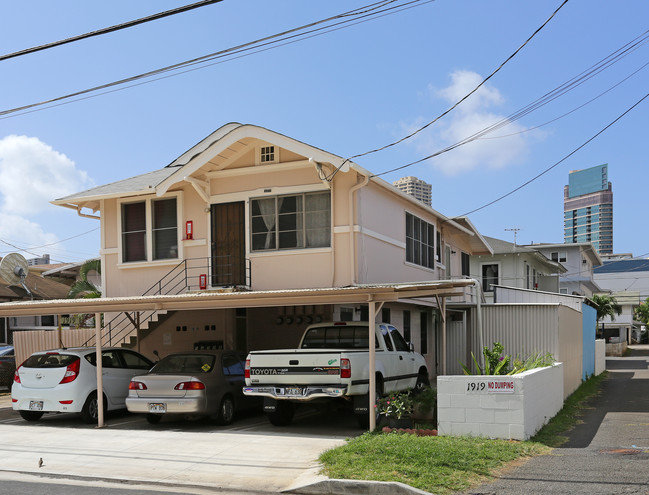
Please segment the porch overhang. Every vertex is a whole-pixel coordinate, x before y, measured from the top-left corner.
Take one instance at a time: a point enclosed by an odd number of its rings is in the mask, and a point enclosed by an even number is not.
[[[80,314],[157,310],[174,311],[258,307],[290,306],[321,304],[347,304],[375,302],[391,302],[408,299],[460,296],[464,294],[463,288],[474,285],[474,280],[465,279],[383,285],[362,285],[349,287],[236,292],[205,291],[173,295],[159,295],[130,297],[106,297],[91,299],[64,299],[0,303],[0,317],[29,316],[59,314]]]

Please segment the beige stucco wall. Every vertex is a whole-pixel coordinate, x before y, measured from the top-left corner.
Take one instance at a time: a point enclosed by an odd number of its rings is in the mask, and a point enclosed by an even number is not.
[[[234,310],[208,310],[206,311],[185,311],[171,313],[165,321],[154,331],[141,330],[139,342],[139,351],[151,359],[155,358],[153,351],[157,350],[161,358],[171,353],[188,351],[192,350],[197,342],[214,341],[223,341],[224,349],[234,349]]]

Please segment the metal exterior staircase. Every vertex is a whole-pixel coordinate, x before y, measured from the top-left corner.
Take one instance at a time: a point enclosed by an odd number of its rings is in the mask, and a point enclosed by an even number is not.
[[[229,260],[216,260],[212,257],[206,258],[188,258],[183,260],[146,291],[141,296],[162,295],[172,295],[207,290],[208,281],[218,280],[220,287],[233,287],[233,284],[223,283],[229,281],[228,274],[233,272]],[[138,329],[153,329],[163,322],[167,312],[163,310],[145,310],[119,313],[108,322],[102,322],[101,333],[102,345],[134,347],[137,345]],[[241,288],[248,289],[251,283],[250,261],[246,259],[246,285]],[[88,346],[96,344],[96,337],[94,336],[86,341],[83,345]],[[212,263],[218,263],[219,271],[218,278],[212,269]],[[212,286],[210,290],[217,288]]]

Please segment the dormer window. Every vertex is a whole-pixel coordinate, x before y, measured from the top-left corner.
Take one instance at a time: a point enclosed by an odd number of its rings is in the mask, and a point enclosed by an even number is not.
[[[278,159],[277,152],[275,146],[263,146],[259,148],[259,164],[277,163]]]

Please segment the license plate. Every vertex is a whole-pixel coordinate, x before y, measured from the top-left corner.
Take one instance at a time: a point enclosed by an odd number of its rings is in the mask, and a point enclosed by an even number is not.
[[[30,401],[29,406],[29,410],[34,411],[42,411],[43,409],[43,401]]]
[[[302,396],[303,394],[303,389],[300,387],[287,387],[285,390],[285,394],[289,396]]]
[[[152,413],[165,413],[166,411],[166,404],[164,403],[149,403],[149,412]]]

